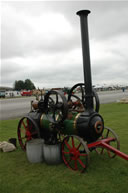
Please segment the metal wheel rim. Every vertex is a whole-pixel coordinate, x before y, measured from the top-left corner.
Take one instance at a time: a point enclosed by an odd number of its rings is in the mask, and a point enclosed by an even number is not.
[[[21,146],[22,150],[26,151],[26,145],[27,141],[29,141],[34,138],[38,138],[40,137],[39,132],[38,126],[36,124],[32,119],[26,116],[27,117],[23,117],[20,121],[18,125],[17,133],[20,146]],[[34,126],[35,130],[33,133],[31,129],[34,129],[31,127],[32,126]],[[31,125],[30,127],[30,124],[28,123],[31,123]],[[27,123],[25,123],[26,121]]]
[[[89,161],[89,152],[88,148],[86,144],[83,140],[83,139],[79,137],[74,135],[70,135],[70,136],[65,137],[62,143],[62,157],[64,162],[67,167],[75,171],[78,171],[83,172],[87,169]],[[76,146],[75,142],[77,142],[74,140],[77,140],[78,144]],[[80,147],[82,149],[82,153],[80,149]],[[84,153],[83,151],[84,149]]]
[[[45,113],[50,122],[53,123],[57,124],[62,122],[66,119],[68,112],[68,106],[66,98],[62,92],[57,90],[52,90],[48,92],[45,96],[44,102],[45,106]],[[53,110],[54,109],[52,113],[50,115],[50,108],[48,107],[48,103],[49,99],[51,99],[50,95],[51,95],[54,94],[56,95],[56,102],[53,106]],[[57,104],[59,104],[58,100],[58,96],[60,96],[60,98],[61,98],[63,102],[62,104],[62,108],[59,109],[55,108]],[[56,115],[57,112],[57,117]],[[58,113],[57,111],[58,109]]]
[[[102,139],[107,138],[109,137],[109,133],[110,133],[114,136],[115,140],[116,141],[112,141],[116,143],[116,149],[120,150],[120,143],[119,138],[115,132],[110,128],[106,127],[103,128],[107,130],[106,136],[104,137],[105,136],[100,136],[102,137],[98,140]],[[105,148],[101,147],[98,147],[95,149],[98,154],[102,155],[104,152]],[[109,151],[111,150],[106,149],[107,152],[109,157],[112,158],[114,158],[116,155],[116,153]],[[110,146],[112,142],[110,142],[109,144]]]
[[[71,88],[71,89],[68,96],[68,102],[70,100],[72,96],[76,98],[79,98],[79,99],[84,106],[85,100],[84,102],[85,97],[85,93],[83,92],[82,87],[82,86],[86,85],[83,83],[79,83],[75,85]],[[98,95],[94,89],[92,88],[93,95],[95,99],[96,104],[95,111],[98,112],[99,112],[100,104],[99,98]],[[82,95],[82,99],[80,99],[80,98],[73,94],[72,93],[74,89],[78,87],[79,85],[81,87]]]

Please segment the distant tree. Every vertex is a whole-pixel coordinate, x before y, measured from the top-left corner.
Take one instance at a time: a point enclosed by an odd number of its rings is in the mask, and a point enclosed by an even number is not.
[[[20,90],[24,89],[24,81],[21,80],[17,81],[17,79],[14,84],[14,89],[19,91]]]
[[[18,90],[18,91],[26,89],[24,90],[31,90],[35,89],[35,86],[30,79],[26,79],[25,81],[19,80],[18,81],[16,80],[14,84],[14,90]]]
[[[26,90],[31,90],[35,89],[35,87],[31,80],[30,79],[26,79],[24,85]]]

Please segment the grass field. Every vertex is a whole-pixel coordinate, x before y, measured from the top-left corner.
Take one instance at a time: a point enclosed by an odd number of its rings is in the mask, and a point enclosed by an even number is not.
[[[0,152],[0,193],[128,193],[128,162],[116,156],[114,159],[110,159],[107,155],[99,155],[95,152],[90,153],[90,163],[88,168],[86,172],[82,174],[78,172],[74,172],[68,169],[63,163],[57,166],[49,166],[44,163],[37,164],[33,164],[29,163],[24,152],[20,149],[19,144],[17,150],[13,152],[7,153]],[[119,136],[121,145],[121,151],[128,154],[128,104],[102,104],[100,110],[100,114],[104,117],[105,125],[113,129]],[[17,137],[17,125],[19,120],[10,120],[6,121],[0,121],[0,141],[7,140],[12,137]]]

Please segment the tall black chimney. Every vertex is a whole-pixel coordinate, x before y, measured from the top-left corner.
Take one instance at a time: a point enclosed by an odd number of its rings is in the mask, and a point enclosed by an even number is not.
[[[89,110],[92,109],[93,109],[93,99],[92,88],[91,71],[90,58],[89,43],[88,26],[88,24],[87,17],[90,12],[89,10],[80,10],[82,11],[78,11],[77,14],[78,15],[80,16],[81,32],[82,47],[83,57],[83,67],[84,75],[85,91],[85,95],[86,93],[85,100],[85,108]]]

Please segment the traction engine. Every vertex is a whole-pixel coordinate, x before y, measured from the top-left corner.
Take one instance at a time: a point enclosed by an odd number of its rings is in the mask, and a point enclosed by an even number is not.
[[[62,91],[55,90],[51,90],[44,95],[45,96],[41,95],[41,100],[36,100],[31,102],[31,111],[19,121],[18,128],[18,137],[21,148],[25,151],[26,149],[26,143],[31,140],[36,138],[40,138],[44,139],[44,143],[49,145],[53,145],[61,143],[61,150],[62,158],[64,162],[67,166],[73,170],[77,171],[78,170],[82,172],[87,168],[89,160],[89,153],[94,150],[99,154],[103,154],[104,150],[107,149],[108,157],[113,158],[117,155],[127,160],[128,160],[128,155],[125,154],[119,151],[120,147],[120,143],[118,137],[115,132],[111,129],[104,126],[104,121],[102,117],[99,113],[100,104],[98,96],[94,89],[92,87],[91,73],[90,56],[89,47],[88,26],[87,17],[90,12],[89,10],[82,10],[77,12],[80,17],[81,31],[82,49],[83,57],[83,61],[84,83],[79,83],[73,86],[70,90],[67,98]]]

